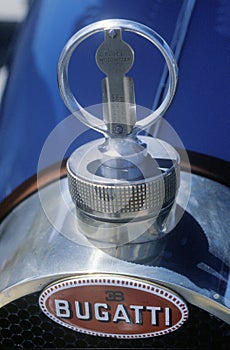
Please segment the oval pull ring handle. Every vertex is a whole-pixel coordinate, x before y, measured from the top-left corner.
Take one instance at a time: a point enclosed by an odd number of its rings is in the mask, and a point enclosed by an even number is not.
[[[86,125],[104,134],[107,134],[107,127],[103,120],[101,120],[93,115],[83,108],[73,94],[70,88],[68,78],[68,68],[70,59],[74,51],[81,43],[83,41],[94,34],[106,30],[120,29],[121,30],[136,33],[149,41],[159,49],[165,60],[169,71],[169,84],[167,92],[160,106],[149,115],[135,124],[135,129],[138,130],[147,128],[159,120],[164,114],[166,112],[172,101],[176,90],[178,73],[177,64],[172,50],[162,37],[150,28],[142,24],[133,21],[121,19],[110,19],[93,23],[85,27],[72,36],[65,46],[60,56],[58,64],[58,80],[60,93],[65,104],[70,111],[72,113],[82,122]]]

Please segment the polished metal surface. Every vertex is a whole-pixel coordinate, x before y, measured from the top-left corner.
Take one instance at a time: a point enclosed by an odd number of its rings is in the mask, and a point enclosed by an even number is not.
[[[67,164],[67,169],[69,181],[69,187],[72,198],[77,207],[91,216],[108,220],[121,221],[133,219],[139,220],[142,218],[164,216],[167,208],[170,209],[174,202],[180,182],[179,165],[179,156],[175,150],[170,145],[165,142],[148,137],[143,136],[136,140],[121,138],[104,142],[97,140],[89,143],[76,150],[69,158]]]
[[[114,31],[119,30],[131,32],[141,36],[149,41],[159,49],[165,59],[169,72],[169,87],[164,99],[159,107],[149,115],[142,120],[137,122],[135,127],[136,131],[145,129],[147,128],[161,118],[167,110],[171,103],[175,93],[177,84],[177,65],[172,51],[168,45],[161,36],[160,36],[150,28],[140,23],[122,19],[109,19],[90,24],[79,31],[68,41],[61,54],[58,66],[58,75],[59,87],[63,101],[64,101],[68,109],[81,121],[88,126],[107,135],[108,129],[104,121],[99,119],[83,108],[78,101],[73,95],[69,85],[68,76],[68,67],[71,56],[77,47],[87,38],[99,32],[107,30]]]
[[[132,67],[134,60],[134,51],[127,43],[122,40],[122,30],[105,30],[105,39],[98,49],[96,55],[96,61],[99,68],[106,74],[106,78],[102,80],[103,114],[104,120],[110,134],[119,135],[127,135],[131,133],[136,122],[136,114],[135,101],[134,86],[132,78],[128,77],[125,75]]]
[[[140,24],[130,21],[112,19],[90,25],[76,33],[65,46],[59,61],[58,71],[60,92],[65,104],[82,122],[103,133],[106,138],[102,141],[96,141],[86,144],[72,154],[67,163],[67,169],[71,196],[77,208],[93,217],[105,220],[122,221],[152,217],[159,223],[159,233],[163,230],[164,223],[174,203],[179,183],[179,157],[172,148],[168,151],[170,146],[150,137],[139,137],[138,134],[146,127],[154,123],[166,110],[171,102],[175,92],[177,73],[174,58],[170,49],[159,36],[150,29]],[[139,124],[136,120],[136,109],[133,79],[125,75],[131,69],[134,62],[134,51],[122,38],[122,33],[125,29],[145,37],[161,51],[168,65],[170,80],[169,89],[164,100],[159,108],[148,116],[143,118]],[[72,95],[68,83],[68,63],[73,51],[85,38],[103,29],[104,33],[104,40],[97,50],[96,55],[97,65],[106,76],[102,81],[103,109],[103,124],[98,128],[98,121],[85,110],[76,111],[79,105]]]
[[[185,215],[188,221],[183,218],[173,234],[166,235],[164,243],[161,247],[161,255],[152,261],[136,263],[126,261],[126,256],[118,258],[103,251],[103,247],[99,248],[81,232],[81,226],[75,214],[75,209],[68,191],[67,179],[55,182],[41,190],[40,196],[46,203],[46,215],[39,201],[39,193],[34,194],[19,205],[5,218],[0,227],[0,305],[2,306],[24,295],[41,290],[50,283],[69,276],[92,273],[122,274],[156,282],[166,286],[179,293],[185,300],[210,312],[230,324],[230,287],[229,270],[230,260],[229,256],[230,246],[229,232],[230,222],[229,212],[230,208],[230,189],[224,186],[200,176],[192,175],[192,191]],[[181,190],[177,199],[178,207],[182,202],[187,190],[187,174],[182,172]],[[124,246],[123,253],[138,249],[138,245],[129,240]],[[55,224],[50,222],[46,216],[55,218]],[[57,194],[60,187],[62,195],[58,198]],[[142,244],[140,235],[139,247]],[[160,242],[155,236],[156,240],[156,244]],[[91,227],[92,231],[97,229]]]

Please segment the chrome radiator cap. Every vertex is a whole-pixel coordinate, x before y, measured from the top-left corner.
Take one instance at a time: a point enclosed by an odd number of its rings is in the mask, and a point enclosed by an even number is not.
[[[131,21],[121,20],[107,20],[87,26],[71,38],[63,50],[59,63],[59,86],[62,97],[69,110],[85,124],[103,133],[105,137],[103,141],[97,140],[86,144],[77,149],[70,157],[67,163],[67,168],[71,197],[77,208],[93,218],[108,221],[123,222],[152,218],[156,221],[159,231],[163,230],[163,225],[174,203],[179,185],[179,156],[175,149],[167,143],[159,139],[139,134],[156,122],[165,113],[171,102],[175,92],[177,81],[177,66],[171,50],[161,37],[152,30],[143,25]],[[157,47],[163,55],[167,63],[170,75],[170,79],[168,91],[160,107],[142,120],[136,120],[141,116],[135,103],[134,84],[132,78],[125,76],[134,63],[134,51],[122,38],[122,34],[125,30],[141,35]],[[103,121],[96,118],[79,104],[73,95],[68,84],[68,63],[73,52],[84,39],[99,31],[103,31],[105,39],[98,49],[96,55],[96,61],[98,66],[106,75],[102,82],[102,101]]]

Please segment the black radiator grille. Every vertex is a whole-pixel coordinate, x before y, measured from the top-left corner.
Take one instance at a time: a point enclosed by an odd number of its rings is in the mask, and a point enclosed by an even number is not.
[[[189,305],[190,313],[189,319],[180,329],[175,332],[162,337],[144,339],[126,340],[95,337],[75,332],[59,325],[52,321],[43,314],[38,305],[38,301],[39,293],[35,293],[17,300],[0,309],[0,349],[19,349],[30,348],[30,349],[53,348],[136,348],[201,349],[225,349],[229,348],[230,338],[230,326],[206,312],[194,306]]]

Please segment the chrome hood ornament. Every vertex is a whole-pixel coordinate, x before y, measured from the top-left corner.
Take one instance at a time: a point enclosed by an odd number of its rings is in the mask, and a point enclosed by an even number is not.
[[[177,79],[177,67],[172,51],[162,38],[152,30],[143,25],[124,20],[107,20],[90,25],[82,30],[72,37],[63,50],[59,63],[59,86],[62,97],[66,105],[73,114],[85,124],[103,133],[105,138],[91,142],[77,149],[68,160],[67,165],[70,193],[78,211],[83,215],[99,220],[120,223],[136,221],[139,226],[141,221],[151,219],[152,233],[161,233],[165,231],[167,219],[174,204],[179,184],[179,156],[175,149],[166,142],[141,134],[145,130],[161,118],[171,103],[176,89]],[[142,36],[156,46],[162,53],[168,66],[170,77],[170,82],[167,94],[160,107],[142,120],[137,121],[138,111],[135,104],[134,82],[131,77],[126,75],[134,64],[134,51],[122,38],[122,33],[126,31],[134,32]],[[74,50],[83,40],[98,31],[104,31],[104,41],[97,50],[96,61],[99,68],[107,76],[102,80],[103,112],[103,120],[98,119],[83,108],[71,93],[68,83],[68,63]],[[122,242],[117,234],[118,246]],[[105,241],[105,235],[100,240]],[[109,236],[106,241],[110,242]]]

